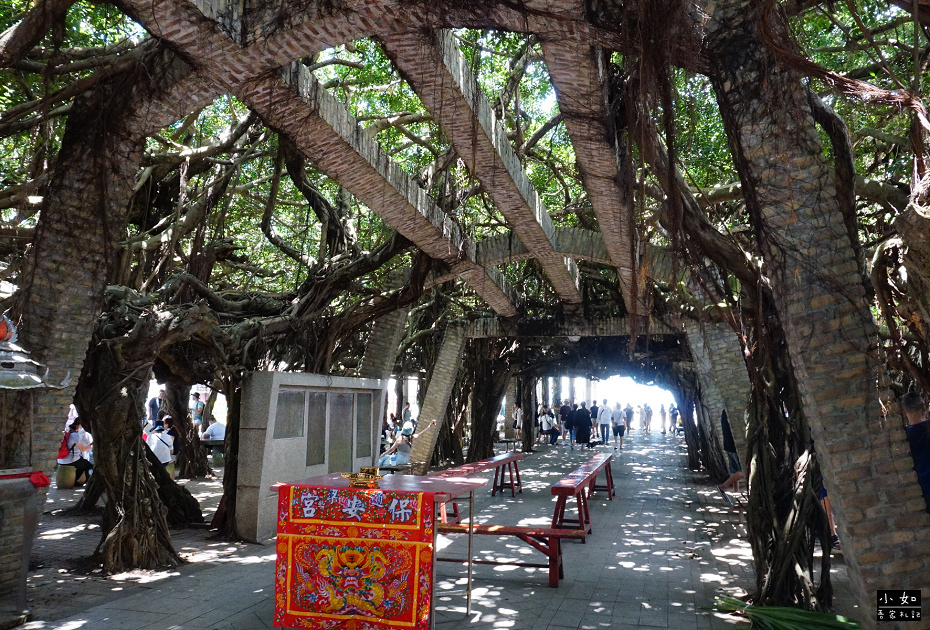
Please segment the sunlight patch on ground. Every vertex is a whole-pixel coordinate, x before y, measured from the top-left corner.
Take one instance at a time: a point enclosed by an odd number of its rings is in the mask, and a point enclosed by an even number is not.
[[[144,571],[138,570],[114,574],[107,579],[119,582],[131,582],[141,584],[145,584],[154,583],[165,579],[169,577],[173,577],[181,575],[179,571]]]
[[[45,540],[59,540],[67,538],[76,534],[92,530],[100,529],[99,524],[87,523],[68,528],[49,530],[42,533],[39,537]]]

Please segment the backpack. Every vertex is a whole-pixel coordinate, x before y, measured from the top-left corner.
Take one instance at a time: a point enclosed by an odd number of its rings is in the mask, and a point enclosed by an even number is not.
[[[72,449],[68,446],[69,437],[77,431],[67,431],[64,436],[61,444],[58,450],[57,457],[59,459],[63,459],[68,458],[70,454]]]

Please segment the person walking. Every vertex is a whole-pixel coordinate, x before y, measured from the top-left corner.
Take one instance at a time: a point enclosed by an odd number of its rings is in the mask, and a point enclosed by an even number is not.
[[[586,403],[582,401],[580,407],[574,412],[572,420],[575,442],[579,445],[581,449],[591,448],[590,443],[592,424],[591,416],[589,411],[586,407]]]
[[[93,465],[90,460],[90,452],[92,448],[93,437],[82,428],[82,422],[80,417],[75,417],[64,433],[68,453],[67,457],[57,457],[57,463],[62,466],[70,466],[75,468],[75,486],[80,487],[88,480],[93,470]]]
[[[612,416],[612,427],[615,446],[615,450],[622,449],[624,433],[626,428],[625,423],[625,414],[621,408],[620,402],[619,404],[618,402]],[[618,437],[619,439],[619,446],[618,443]]]
[[[592,442],[596,442],[599,440],[603,440],[606,444],[606,437],[600,436],[598,421],[598,416],[600,409],[597,404],[596,400],[594,400],[589,409],[593,425],[592,432]]]
[[[608,405],[606,399],[603,399],[603,405],[599,409],[596,418],[601,438],[601,443],[607,447],[609,444],[609,439],[612,420],[612,411]]]
[[[660,407],[660,414],[661,432],[664,436],[666,433],[666,418],[667,420],[666,409],[663,403]]]
[[[563,433],[567,432],[571,451],[573,450],[576,439],[576,419],[578,407],[578,404],[573,404],[569,413],[562,427]]]
[[[570,427],[570,417],[573,409],[569,405],[569,401],[565,400],[559,410],[558,419],[559,427],[562,433],[563,443],[567,437],[570,438],[569,425]]]

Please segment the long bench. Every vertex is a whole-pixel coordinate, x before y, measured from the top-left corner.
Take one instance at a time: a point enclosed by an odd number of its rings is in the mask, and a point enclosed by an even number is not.
[[[549,586],[555,588],[559,586],[559,580],[564,578],[561,547],[560,541],[564,538],[583,539],[585,534],[582,530],[513,526],[489,525],[474,525],[472,531],[475,535],[514,536],[524,541],[547,556],[548,560],[547,564],[510,561],[472,560],[476,564],[501,565],[541,568],[549,568]],[[466,524],[440,523],[436,525],[439,533],[446,534],[468,533],[470,527]],[[436,557],[438,561],[466,562],[460,559]]]
[[[562,479],[551,487],[551,492],[557,499],[551,526],[554,529],[580,529],[584,534],[581,538],[582,542],[586,542],[586,534],[593,532],[587,498],[597,490],[606,490],[609,501],[613,499],[615,492],[611,466],[612,454],[599,454]],[[567,501],[571,497],[575,497],[578,513],[578,518],[567,518],[565,514]],[[597,476],[602,470],[605,474],[605,480],[603,485],[597,485]]]
[[[467,477],[493,469],[495,474],[491,490],[492,496],[509,486],[514,497],[517,491],[522,492],[518,463],[525,455],[520,452],[508,452],[477,462],[466,464],[441,471],[432,475],[439,477]],[[509,475],[509,481],[505,481],[505,475]]]
[[[466,477],[493,469],[495,473],[491,491],[492,496],[505,488],[505,475],[509,475],[509,486],[514,497],[518,489],[522,493],[518,462],[525,457],[523,453],[509,452],[476,462],[465,464],[438,472],[431,476],[446,478],[455,477]],[[440,519],[442,523],[460,523],[461,517],[458,502],[452,501],[450,511],[444,503],[440,509]]]

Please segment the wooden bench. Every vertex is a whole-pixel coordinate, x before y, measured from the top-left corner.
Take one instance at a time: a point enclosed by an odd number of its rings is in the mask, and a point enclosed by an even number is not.
[[[562,479],[551,487],[551,493],[557,497],[556,504],[551,525],[553,529],[564,528],[571,529],[578,528],[586,534],[592,532],[592,527],[588,505],[588,497],[597,490],[606,490],[608,499],[612,500],[615,491],[610,463],[612,458],[612,454],[599,454]],[[567,499],[575,496],[578,512],[578,518],[565,518]],[[597,476],[603,469],[605,473],[605,485],[597,485]],[[582,542],[586,542],[586,536],[581,536]]]
[[[524,541],[547,556],[548,560],[546,564],[511,561],[473,560],[474,564],[502,565],[541,568],[549,568],[549,586],[555,588],[559,586],[559,580],[564,578],[564,573],[560,541],[564,538],[574,538],[583,539],[585,532],[581,530],[557,529],[530,527],[491,525],[474,525],[472,532],[477,535],[514,536]],[[469,526],[465,524],[438,523],[438,533],[445,534],[469,533]],[[438,561],[466,562],[466,560],[436,557]]]
[[[491,490],[492,496],[505,488],[505,471],[509,476],[509,486],[514,497],[518,489],[522,494],[522,485],[520,479],[518,462],[524,457],[524,453],[510,452],[480,461],[451,468],[436,473],[432,476],[445,478],[454,477],[467,477],[493,468],[495,472]],[[440,519],[442,523],[459,523],[461,518],[458,502],[452,501],[450,510],[443,504],[440,509]]]
[[[515,439],[511,438],[506,438],[498,441],[499,444],[503,444],[508,452],[518,450],[518,449],[522,443],[522,440],[519,441]]]
[[[491,490],[492,497],[499,491],[503,491],[506,486],[510,487],[513,497],[517,491],[522,492],[522,487],[520,479],[518,463],[525,456],[522,452],[508,452],[477,462],[463,465],[441,471],[432,475],[439,477],[468,477],[494,468],[495,475]],[[505,483],[505,475],[509,475],[509,480]]]

